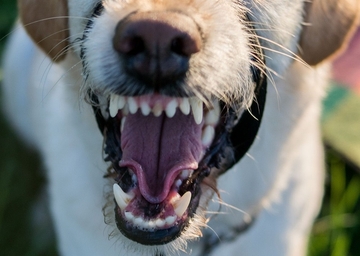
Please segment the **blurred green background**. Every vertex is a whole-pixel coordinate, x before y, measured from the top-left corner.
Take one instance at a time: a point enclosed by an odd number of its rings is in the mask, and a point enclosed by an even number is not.
[[[46,220],[43,229],[34,229],[33,218],[34,205],[42,191],[45,179],[38,155],[33,151],[22,144],[7,124],[4,116],[0,112],[0,255],[12,256],[23,255],[56,255],[56,247],[52,234],[51,228]],[[344,157],[337,151],[327,146],[327,178],[325,182],[326,192],[322,209],[320,214],[314,225],[310,241],[308,256],[360,256],[360,185],[359,168]],[[16,0],[1,0],[0,7],[0,57],[1,57],[7,37],[16,18]],[[0,82],[2,78],[1,65],[0,67]],[[1,89],[0,91],[0,105],[1,103]],[[337,93],[334,89],[331,94]]]

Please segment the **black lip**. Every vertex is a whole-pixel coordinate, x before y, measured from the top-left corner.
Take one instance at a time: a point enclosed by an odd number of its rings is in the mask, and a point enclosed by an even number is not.
[[[188,216],[180,221],[175,225],[167,229],[161,229],[149,231],[143,231],[132,225],[123,218],[121,213],[117,213],[118,209],[119,209],[117,205],[115,208],[116,224],[120,232],[128,238],[136,242],[140,243],[144,245],[161,245],[166,244],[178,238],[185,229],[189,226],[190,220],[193,216],[198,206],[201,193],[197,187],[195,194],[190,203],[188,210]]]

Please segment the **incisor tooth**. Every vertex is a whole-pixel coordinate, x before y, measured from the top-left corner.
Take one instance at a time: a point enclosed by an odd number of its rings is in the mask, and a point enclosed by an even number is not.
[[[165,220],[163,219],[157,219],[155,222],[155,224],[156,226],[161,228],[161,227],[165,226]]]
[[[174,99],[170,101],[166,107],[165,111],[167,116],[170,118],[171,118],[175,115],[177,106],[177,101]]]
[[[117,115],[118,111],[117,103],[118,101],[118,96],[113,94],[111,94],[110,98],[109,109],[110,115],[111,117],[115,117]]]
[[[182,101],[179,106],[180,109],[184,115],[188,115],[190,112],[190,106],[189,99],[187,98],[183,98]]]
[[[188,191],[172,206],[174,206],[174,210],[177,216],[180,217],[184,214],[190,203],[191,197],[191,193],[192,192]]]
[[[134,215],[130,212],[125,211],[124,214],[126,219],[129,220],[133,220],[134,219]]]
[[[151,229],[153,229],[156,225],[154,220],[150,220],[148,223],[148,227]]]
[[[152,110],[154,115],[154,116],[159,117],[162,113],[163,110],[162,107],[161,103],[156,103]]]
[[[123,210],[125,209],[125,208],[131,200],[132,199],[131,196],[130,196],[123,191],[119,185],[115,183],[113,186],[113,191],[116,202],[122,211]]]
[[[144,220],[140,217],[138,217],[134,219],[134,224],[142,227],[144,224]]]
[[[176,218],[176,216],[170,216],[166,218],[165,221],[167,225],[171,225],[175,222]]]
[[[126,104],[126,100],[124,96],[118,96],[118,98],[117,105],[118,109],[122,109],[125,105]]]
[[[146,102],[142,102],[140,105],[141,110],[143,115],[146,116],[148,116],[151,111],[149,104]]]
[[[192,98],[190,99],[190,103],[192,110],[193,114],[196,124],[198,124],[198,125],[202,122],[203,116],[203,108],[202,101],[196,98]]]
[[[134,98],[133,97],[129,97],[128,100],[128,102],[129,110],[131,114],[135,114],[137,112],[138,108],[138,106]]]

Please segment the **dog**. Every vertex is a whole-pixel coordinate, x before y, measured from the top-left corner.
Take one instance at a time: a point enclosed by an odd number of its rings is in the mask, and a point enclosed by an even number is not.
[[[41,153],[47,172],[49,200],[59,248],[61,255],[276,255],[298,256],[305,255],[311,225],[319,210],[323,193],[324,167],[319,120],[322,99],[326,91],[331,60],[346,44],[359,21],[360,6],[358,0],[248,0],[242,1],[214,0],[18,0],[20,20],[9,40],[4,60],[4,108],[11,123],[27,143],[37,148]]]

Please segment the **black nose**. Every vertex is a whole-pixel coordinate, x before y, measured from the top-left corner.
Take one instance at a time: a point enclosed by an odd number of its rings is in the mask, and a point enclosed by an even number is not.
[[[185,75],[189,67],[189,61],[191,56],[201,50],[201,38],[200,33],[194,21],[188,17],[179,13],[169,12],[153,13],[138,13],[131,15],[117,25],[113,42],[114,49],[119,53],[122,59],[126,72],[141,80],[148,82],[153,86],[157,87],[177,79]]]

